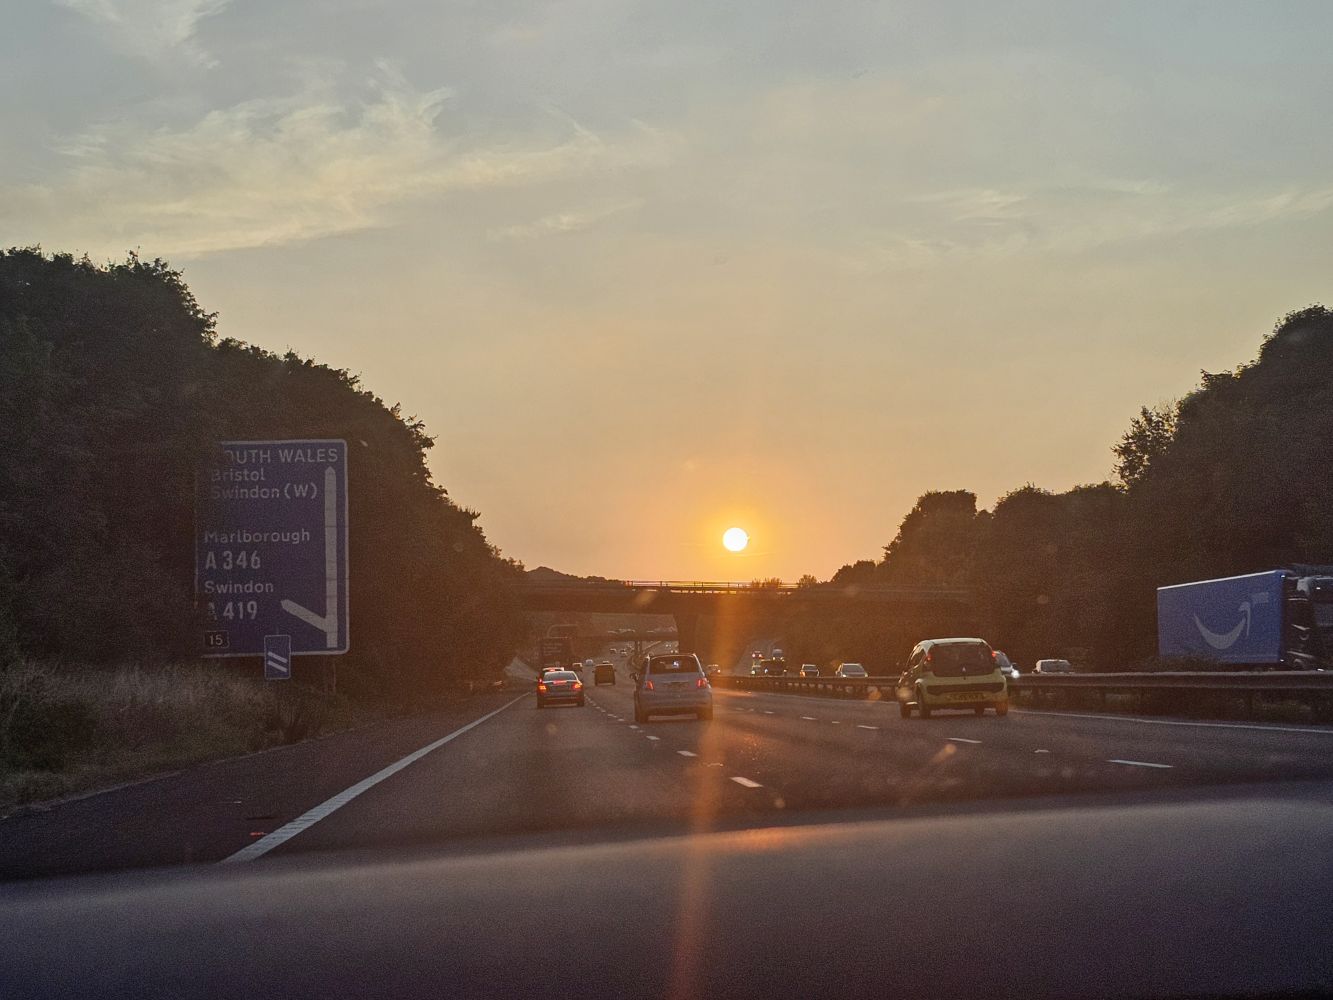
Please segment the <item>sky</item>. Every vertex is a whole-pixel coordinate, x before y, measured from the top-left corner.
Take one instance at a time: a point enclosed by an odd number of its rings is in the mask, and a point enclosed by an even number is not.
[[[845,562],[878,556],[920,493],[970,488],[983,506],[1026,482],[1057,491],[1110,476],[1113,445],[1139,408],[1183,396],[1200,376],[1247,362],[1280,315],[1313,302],[1332,303],[1333,215],[1333,6],[1326,3],[811,2],[419,0],[20,0],[0,38],[0,242],[121,260],[129,250],[173,262],[225,335],[345,367],[436,435],[432,473],[509,557],[570,572],[640,579],[825,578]],[[726,553],[720,535],[733,524],[751,532],[746,552]]]

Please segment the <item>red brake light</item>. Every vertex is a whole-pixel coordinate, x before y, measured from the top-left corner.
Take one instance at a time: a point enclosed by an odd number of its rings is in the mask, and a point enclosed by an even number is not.
[[[655,690],[653,683],[651,679],[645,680],[645,689],[650,691]]]
[[[581,681],[575,680],[573,685],[575,689],[581,689],[583,686]]]
[[[697,679],[696,686],[697,688],[702,689],[708,687],[708,683],[705,677],[701,677]]]
[[[998,661],[998,657],[996,651],[992,651],[991,656],[992,660],[994,661]]]
[[[545,693],[547,690],[547,685],[543,682],[539,682],[538,687],[538,691],[541,693]]]

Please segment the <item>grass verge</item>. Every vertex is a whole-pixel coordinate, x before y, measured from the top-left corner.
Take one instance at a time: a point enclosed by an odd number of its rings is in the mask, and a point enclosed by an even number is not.
[[[376,717],[342,698],[288,683],[270,684],[209,664],[98,667],[20,663],[0,669],[0,816],[20,805],[90,790],[216,758],[236,755],[297,741]]]

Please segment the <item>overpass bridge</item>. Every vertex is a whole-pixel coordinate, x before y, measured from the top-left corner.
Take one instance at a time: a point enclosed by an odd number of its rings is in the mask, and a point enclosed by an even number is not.
[[[669,614],[675,618],[679,648],[683,652],[696,651],[700,616],[723,617],[738,613],[758,613],[788,610],[825,610],[833,614],[854,611],[928,620],[971,615],[971,593],[965,589],[852,586],[844,587],[788,585],[701,581],[563,580],[527,582],[519,586],[519,596],[525,610],[627,614]]]

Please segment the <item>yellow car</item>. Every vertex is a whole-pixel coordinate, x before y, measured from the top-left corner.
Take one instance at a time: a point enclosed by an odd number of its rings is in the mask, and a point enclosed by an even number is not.
[[[910,718],[914,708],[922,719],[928,719],[934,710],[947,709],[971,710],[981,716],[989,706],[1000,717],[1008,712],[1007,682],[993,651],[986,641],[976,638],[927,639],[914,647],[905,672],[898,682],[897,693],[902,718]]]

